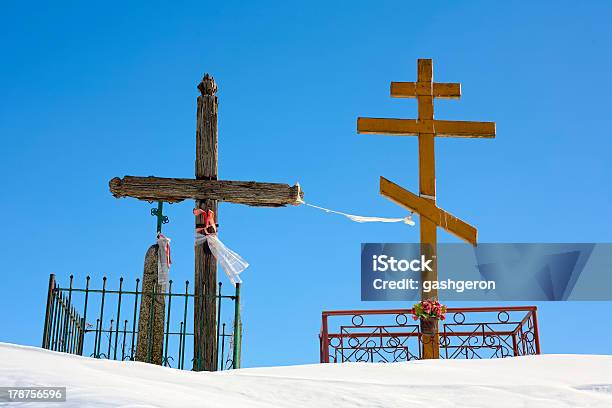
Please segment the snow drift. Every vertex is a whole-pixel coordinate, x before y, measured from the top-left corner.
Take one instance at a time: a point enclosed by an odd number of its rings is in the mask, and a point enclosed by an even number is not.
[[[346,363],[246,369],[213,373],[197,373],[133,362],[108,361],[70,355],[29,347],[0,343],[0,386],[67,386],[67,402],[46,404],[38,402],[18,406],[107,407],[242,407],[306,407],[310,408],[377,407],[487,407],[612,407],[612,356],[574,355],[545,355],[492,360],[448,360],[382,364]]]

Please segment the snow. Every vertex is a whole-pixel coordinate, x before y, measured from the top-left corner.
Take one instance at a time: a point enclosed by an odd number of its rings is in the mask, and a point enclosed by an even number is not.
[[[576,355],[548,355],[489,360],[459,360],[419,361],[389,364],[343,363],[245,369],[213,373],[183,371],[141,363],[100,360],[54,352],[31,347],[0,343],[0,386],[67,386],[67,403],[4,404],[13,406],[110,407],[142,408],[147,407],[276,407],[342,408],[347,407],[437,407],[556,407],[612,407],[612,356]]]

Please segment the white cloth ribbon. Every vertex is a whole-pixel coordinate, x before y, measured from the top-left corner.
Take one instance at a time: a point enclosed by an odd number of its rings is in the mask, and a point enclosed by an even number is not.
[[[324,211],[328,213],[332,213],[341,215],[355,222],[361,223],[372,222],[394,223],[398,222],[402,222],[413,227],[416,223],[412,220],[410,215],[406,217],[402,218],[373,217],[367,216],[362,216],[345,213],[333,210],[315,205],[307,203],[302,200],[301,203],[307,206],[318,209]]]
[[[168,285],[169,279],[169,270],[171,263],[170,242],[171,240],[159,232],[157,239],[158,249],[158,284],[162,285],[163,290],[165,291]]]
[[[235,287],[237,283],[243,283],[239,275],[250,265],[242,257],[224,245],[218,238],[216,234],[208,234],[206,235],[196,232],[195,237],[195,245],[201,245],[205,242],[207,243],[212,253],[219,262],[230,280]]]

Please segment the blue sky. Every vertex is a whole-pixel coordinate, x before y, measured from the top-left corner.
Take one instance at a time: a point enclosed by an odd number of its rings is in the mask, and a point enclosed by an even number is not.
[[[462,99],[436,102],[437,119],[497,121],[496,140],[441,139],[437,141],[438,204],[479,228],[480,242],[611,242],[611,121],[612,68],[610,12],[609,2],[503,2],[318,1],[300,2],[197,2],[5,3],[0,18],[0,136],[2,141],[0,209],[2,216],[3,294],[0,298],[0,341],[39,345],[48,273],[55,272],[65,283],[69,274],[135,278],[141,273],[144,251],[153,242],[155,225],[147,203],[111,197],[106,184],[114,175],[194,176],[196,86],[204,72],[213,74],[220,88],[220,178],[301,183],[308,201],[352,213],[403,217],[404,211],[377,194],[380,174],[416,192],[418,184],[416,139],[355,134],[356,116],[414,118],[416,102],[389,98],[389,81],[414,81],[417,58],[433,58],[435,80],[462,83]],[[416,242],[419,229],[400,225],[361,225],[308,208],[258,209],[223,203],[220,209],[221,239],[252,264],[244,274],[245,366],[316,362],[318,358],[317,337],[322,309],[403,307],[401,303],[364,303],[359,300],[359,250],[361,242]],[[612,334],[612,303],[539,303],[544,353],[612,353],[608,339]],[[174,263],[171,273],[174,279],[192,279],[193,266],[191,202],[169,206],[170,223],[164,229],[173,240]],[[448,234],[440,232],[441,241],[455,241]]]

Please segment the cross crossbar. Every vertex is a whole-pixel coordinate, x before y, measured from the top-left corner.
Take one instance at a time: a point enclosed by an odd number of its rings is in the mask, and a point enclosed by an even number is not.
[[[303,193],[298,185],[290,186],[286,184],[249,181],[205,180],[174,178],[146,177],[125,176],[124,178],[113,178],[109,183],[110,190],[115,198],[131,197],[147,201],[178,202],[187,199],[203,200],[207,199],[253,206],[272,207],[278,207],[288,205],[299,205],[303,197]]]
[[[380,179],[380,194],[399,205],[417,213],[421,216],[426,218],[445,230],[473,245],[477,244],[477,232],[476,228],[438,207],[430,200],[416,195],[381,176]]]
[[[495,138],[496,127],[494,122],[449,121],[445,120],[392,119],[388,118],[370,118],[358,117],[357,129],[359,134],[383,134],[401,136],[417,136],[421,133],[434,134],[439,137],[478,138]]]
[[[427,95],[443,99],[459,99],[461,95],[461,83],[434,83],[431,85],[426,82],[391,82],[390,91],[393,98],[414,98]]]

